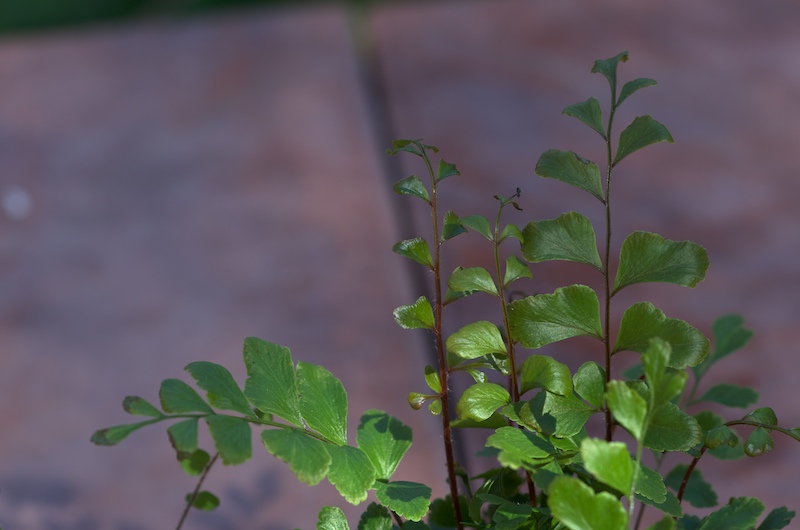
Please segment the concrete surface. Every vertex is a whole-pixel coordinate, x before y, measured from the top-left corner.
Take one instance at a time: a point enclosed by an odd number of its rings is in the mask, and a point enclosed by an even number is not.
[[[415,444],[401,469],[402,478],[444,485],[436,423],[403,405],[405,393],[420,388],[425,355],[418,335],[397,329],[390,310],[416,298],[404,264],[389,251],[399,234],[388,186],[353,54],[344,11],[333,6],[309,10],[258,10],[184,21],[150,22],[0,41],[0,185],[6,216],[0,219],[0,429],[0,524],[5,529],[133,529],[174,527],[193,480],[180,473],[162,428],[140,431],[117,448],[99,448],[87,443],[93,429],[128,421],[119,404],[126,394],[155,400],[161,379],[180,376],[187,362],[203,359],[225,364],[243,381],[240,357],[242,339],[252,334],[291,347],[296,360],[323,363],[346,383],[353,423],[364,408],[381,407],[415,427]],[[600,207],[576,190],[532,175],[539,153],[554,146],[599,159],[601,147],[593,133],[559,111],[571,103],[606,95],[603,78],[588,73],[594,60],[629,49],[632,60],[620,67],[620,78],[653,77],[660,82],[631,98],[617,124],[648,112],[668,126],[677,144],[652,146],[621,163],[614,191],[618,235],[639,228],[706,245],[712,264],[706,281],[692,291],[672,286],[641,286],[619,296],[618,312],[634,300],[647,299],[707,332],[718,314],[740,311],[757,334],[745,353],[725,360],[719,377],[756,386],[786,426],[800,426],[800,410],[793,392],[797,345],[800,164],[793,152],[800,143],[800,7],[785,0],[762,5],[739,0],[661,3],[497,0],[490,2],[411,3],[381,7],[371,17],[396,136],[425,137],[461,168],[463,177],[446,181],[445,203],[462,215],[492,212],[494,195],[521,187],[524,212],[508,217],[520,224],[576,209],[599,221]],[[223,500],[217,514],[193,514],[186,528],[312,528],[320,505],[341,502],[329,487],[306,488],[256,444],[253,463],[237,468],[216,468],[207,483]],[[716,482],[719,497],[758,494],[769,507],[797,505],[799,447],[777,438],[775,452],[734,468],[709,460],[700,465]],[[577,279],[578,269],[548,263],[534,268],[533,291],[544,292]],[[452,241],[453,266],[485,263],[482,239],[464,236]],[[553,347],[549,352],[575,363],[588,343],[577,341]],[[479,314],[473,304],[453,305],[451,328]],[[425,215],[417,211],[416,225],[424,230]],[[406,171],[421,171],[406,160]]]

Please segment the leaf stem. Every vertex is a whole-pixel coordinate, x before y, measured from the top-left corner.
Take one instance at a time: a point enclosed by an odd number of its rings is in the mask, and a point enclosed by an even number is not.
[[[449,388],[449,374],[444,343],[442,320],[443,299],[442,295],[440,249],[442,243],[439,232],[438,211],[438,189],[436,177],[433,168],[423,145],[418,144],[431,179],[431,203],[434,254],[433,258],[434,292],[434,334],[439,367],[439,373],[441,385],[441,391],[438,396],[441,402],[442,429],[448,476],[451,497],[458,530],[463,530],[462,520],[456,477],[456,465],[453,447],[452,431],[450,423]]]
[[[681,502],[691,474],[702,456],[704,455],[706,450],[707,450],[707,446],[704,445],[700,451],[700,454],[691,461],[683,478],[677,494],[677,498],[679,502]]]
[[[193,504],[200,492],[203,483],[211,468],[217,460],[220,454],[217,451],[205,467],[192,494],[189,498],[178,524],[175,530],[180,530]]]
[[[724,424],[725,426],[740,425],[744,425],[756,427],[761,427],[768,430],[779,432],[789,437],[790,437],[796,441],[800,442],[800,434],[795,433],[789,430],[776,426],[748,420],[732,420]]]

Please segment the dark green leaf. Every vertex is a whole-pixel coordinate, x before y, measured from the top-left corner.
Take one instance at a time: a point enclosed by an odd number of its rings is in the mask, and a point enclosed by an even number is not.
[[[442,232],[442,240],[445,241],[451,239],[456,236],[467,231],[467,230],[461,223],[457,215],[453,211],[449,211],[445,214]]]
[[[349,526],[346,518],[343,512],[340,508],[331,506],[325,506],[320,510],[318,517],[318,521],[316,525],[316,530],[349,530]]]
[[[497,326],[487,321],[479,321],[463,327],[448,337],[446,341],[446,345],[447,351],[463,359],[472,359],[491,354],[500,354],[504,355],[507,353],[505,344]]]
[[[525,298],[509,304],[509,318],[512,337],[525,347],[535,349],[554,342],[577,336],[591,336],[599,339],[603,337],[602,327],[600,321],[599,303],[596,293],[589,287],[582,285],[574,285],[557,289],[553,294],[542,294]]]
[[[668,401],[654,410],[644,440],[644,446],[658,452],[673,451],[686,451],[703,441],[703,432],[695,418],[685,413],[678,406]]]
[[[492,515],[492,519],[495,524],[494,530],[517,530],[522,527],[522,524],[527,521],[531,514],[533,509],[530,504],[522,504],[507,501],[499,505]]]
[[[123,409],[130,414],[134,415],[154,417],[162,417],[163,415],[160,411],[144,399],[137,396],[127,396],[123,401]]]
[[[681,505],[676,496],[667,490],[665,497],[665,501],[661,502],[656,502],[643,495],[640,495],[637,491],[636,498],[645,504],[655,507],[663,512],[668,514],[673,517],[680,517],[682,514],[682,510]],[[637,488],[638,486],[638,480],[637,482]]]
[[[689,287],[693,287],[703,280],[710,262],[704,248],[689,241],[677,241],[667,240],[657,234],[647,232],[637,231],[628,236],[623,243],[620,254],[620,261],[615,280],[614,293],[632,284],[648,282],[666,282]]]
[[[200,491],[194,499],[192,503],[192,507],[203,511],[212,511],[218,507],[220,503],[219,499],[215,495],[208,491]],[[186,499],[187,503],[191,498],[192,494],[187,494]]]
[[[787,527],[795,516],[797,514],[793,511],[789,511],[786,507],[780,507],[771,511],[759,526],[757,530],[778,530]]]
[[[206,391],[208,400],[211,405],[219,409],[235,411],[252,418],[256,417],[248,401],[228,370],[222,366],[214,363],[201,361],[188,364],[185,368],[196,381],[199,387]]]
[[[602,137],[606,140],[606,133],[603,128],[602,113],[598,100],[591,96],[588,100],[566,107],[562,112],[565,114],[576,118],[597,132]]]
[[[545,152],[540,156],[535,168],[536,174],[542,177],[556,179],[585,191],[593,195],[601,201],[605,201],[602,187],[599,167],[594,163],[577,155],[571,151],[562,151],[553,149]]]
[[[758,499],[743,497],[732,498],[727,505],[705,518],[697,529],[700,530],[749,530],[755,527],[758,518],[764,509],[764,505]]]
[[[744,451],[748,456],[755,457],[760,455],[766,452],[770,452],[775,446],[770,433],[762,427],[756,427],[750,434],[744,444]]]
[[[403,240],[394,245],[392,251],[402,256],[413,260],[429,268],[433,268],[432,260],[427,241],[422,238],[412,238],[414,239]]]
[[[454,164],[448,163],[440,159],[437,171],[437,176],[436,178],[437,182],[451,176],[461,175]]]
[[[514,469],[533,465],[538,460],[550,458],[557,451],[551,444],[536,433],[509,426],[505,426],[497,429],[495,433],[489,436],[485,446],[499,449],[498,461],[504,466]]]
[[[516,239],[521,242],[524,240],[522,233],[516,225],[512,224],[507,224],[503,230],[499,238],[499,243],[510,237]]]
[[[168,428],[167,431],[171,444],[179,455],[182,453],[191,453],[197,450],[198,444],[198,418],[190,418],[185,420],[175,423]]]
[[[596,479],[623,494],[629,494],[633,482],[635,465],[624,442],[610,442],[595,438],[588,438],[583,440],[580,450],[586,469],[594,475]]]
[[[244,340],[243,357],[248,376],[244,386],[244,393],[251,403],[264,413],[274,414],[299,427],[304,426],[300,410],[294,363],[288,348],[256,338],[251,337]]]
[[[357,442],[359,447],[368,457],[376,470],[377,478],[383,480],[389,480],[395,471],[402,458],[412,443],[412,430],[397,419],[381,411],[375,410],[369,410],[362,415],[357,433]]]
[[[553,260],[562,260],[587,264],[602,272],[602,264],[598,253],[595,233],[590,221],[582,215],[575,212],[568,212],[554,219],[529,223],[523,230],[523,241],[521,248],[523,258],[530,262],[536,263]]]
[[[189,454],[179,455],[179,462],[183,470],[190,476],[198,476],[204,471],[210,460],[210,457],[206,451],[198,449]]]
[[[562,396],[545,391],[542,391],[529,401],[527,405],[540,428],[546,433],[558,437],[569,437],[578,434],[583,428],[586,422],[596,411],[584,403],[573,394]]]
[[[298,430],[277,428],[264,430],[261,434],[262,441],[270,454],[289,464],[290,468],[301,482],[310,485],[315,485],[321,481],[327,473],[331,464],[331,458],[324,443]]]
[[[662,477],[660,473],[644,466],[640,466],[637,476],[635,490],[636,494],[640,495],[658,504],[666,502],[667,498],[667,490]]]
[[[650,339],[658,337],[669,343],[672,349],[669,366],[676,369],[683,369],[687,367],[696,365],[703,360],[708,353],[709,341],[703,334],[683,320],[667,318],[663,312],[648,302],[642,302],[633,305],[624,312],[620,325],[620,329],[613,352],[624,351],[635,351],[643,354],[650,345]]]
[[[706,435],[705,444],[709,449],[716,449],[721,446],[736,447],[739,441],[735,432],[725,425],[721,425],[708,431]]]
[[[184,382],[178,379],[165,379],[161,385],[159,395],[162,408],[165,412],[179,414],[195,412],[206,413],[213,413],[213,411],[209,406],[197,393],[194,389]]]
[[[420,139],[400,139],[392,141],[392,148],[386,151],[388,154],[393,155],[399,152],[403,151],[411,153],[421,157],[423,154],[420,145]]]
[[[618,106],[631,95],[637,91],[643,88],[656,85],[657,83],[655,80],[647,78],[639,78],[625,83],[620,93],[617,103]]]
[[[252,435],[250,425],[245,419],[214,414],[204,417],[224,465],[237,465],[246,461],[252,456]]]
[[[413,521],[418,521],[427,514],[430,503],[431,489],[423,484],[402,481],[388,483],[376,482],[376,495],[379,501],[385,506],[402,517],[404,517]]]
[[[510,255],[506,260],[505,272],[503,281],[504,287],[508,287],[513,282],[521,278],[532,278],[532,273],[527,265],[514,255]]]
[[[626,510],[616,497],[607,492],[595,493],[591,488],[574,477],[560,476],[553,480],[548,490],[548,504],[554,516],[564,523],[570,530],[623,530],[627,528],[628,518]]]
[[[117,444],[126,438],[131,433],[143,427],[160,421],[160,418],[136,423],[116,426],[98,430],[91,436],[91,442],[97,445],[109,446]]]
[[[390,512],[385,507],[372,502],[362,514],[358,525],[357,530],[392,530],[392,520]]]
[[[466,389],[460,397],[456,406],[456,411],[459,417],[481,421],[488,419],[498,408],[510,402],[510,396],[507,390],[502,386],[492,383],[476,383]]]
[[[755,410],[744,417],[743,419],[757,422],[768,425],[776,426],[778,425],[778,421],[773,409],[769,407],[762,407]]]
[[[693,368],[693,370],[697,378],[701,378],[714,363],[733,352],[743,347],[753,335],[752,331],[743,327],[744,320],[739,314],[730,314],[718,318],[714,323],[712,328],[714,337],[715,347],[713,353],[706,358],[703,363]]]
[[[649,527],[648,526],[648,530],[674,530],[676,527],[676,523],[674,519],[670,516],[666,516],[660,520]]]
[[[347,413],[348,405],[346,392],[340,380],[334,377],[328,370],[321,366],[302,362],[298,362],[296,371],[298,388],[300,397],[299,401],[300,411],[307,425],[327,438],[331,442],[341,445],[347,444]]]
[[[753,388],[729,384],[719,384],[712,387],[702,395],[696,402],[708,401],[717,403],[731,407],[745,408],[757,402],[759,397],[758,393]]]
[[[454,291],[459,291],[469,293],[479,291],[494,295],[498,294],[497,288],[491,276],[487,270],[481,267],[474,267],[468,268],[458,267],[453,271],[448,280],[448,287]]]
[[[393,314],[396,322],[404,329],[433,329],[435,324],[433,312],[431,305],[425,296],[420,296],[413,304],[401,306],[394,310]]]
[[[608,406],[617,422],[621,425],[639,441],[643,440],[646,427],[645,422],[648,408],[647,403],[638,393],[629,387],[622,381],[613,380],[608,382],[606,396]]]
[[[617,73],[617,67],[620,62],[626,62],[629,57],[629,53],[626,51],[607,59],[602,59],[596,60],[591,71],[593,73],[599,73],[606,77],[609,83],[611,89],[612,97],[616,99]],[[615,99],[615,107],[617,103]]]
[[[678,530],[696,530],[700,527],[701,522],[700,518],[695,516],[690,515],[686,515],[678,520],[677,527]]]
[[[479,233],[492,242],[493,238],[492,231],[489,223],[487,219],[480,215],[470,215],[472,216],[461,217],[460,220],[462,225]]]
[[[540,388],[556,394],[565,396],[572,394],[572,385],[571,374],[568,366],[555,360],[552,357],[540,355],[531,355],[523,362],[521,370],[520,393],[523,394],[528,391],[535,388]]]
[[[420,198],[430,204],[430,197],[426,188],[417,175],[412,175],[403,179],[402,179],[395,183],[393,188],[396,193],[404,195],[412,195]]]
[[[664,141],[670,143],[674,143],[673,139],[666,127],[648,115],[638,117],[622,132],[620,136],[616,155],[612,165],[615,166],[626,157],[636,151],[642,148],[655,143]]]
[[[683,499],[696,508],[707,508],[715,506],[718,504],[717,496],[712,487],[703,477],[699,469],[695,468],[690,476],[684,491]],[[673,469],[665,478],[665,484],[677,493],[688,469],[688,465],[680,464]]]
[[[592,405],[599,408],[603,406],[606,380],[605,379],[605,370],[595,362],[590,361],[583,364],[578,370],[573,377],[573,387],[575,392],[581,397]]]
[[[369,490],[375,481],[376,471],[367,455],[360,449],[349,446],[326,445],[332,460],[328,473],[328,479],[347,502],[354,504],[358,504],[366,500]]]

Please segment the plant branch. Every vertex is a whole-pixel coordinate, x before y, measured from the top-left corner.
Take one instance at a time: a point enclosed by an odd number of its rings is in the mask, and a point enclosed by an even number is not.
[[[220,454],[217,451],[205,467],[192,494],[189,498],[178,524],[175,530],[180,530],[193,504],[200,492],[203,483],[211,468],[217,460]]]
[[[606,383],[611,380],[611,360],[612,356],[610,331],[611,293],[610,263],[612,230],[611,217],[611,203],[610,198],[613,162],[612,152],[611,134],[616,102],[615,88],[612,87],[610,111],[606,135],[607,165],[605,197],[604,201],[606,218],[606,236],[604,252],[604,266],[603,270],[604,282],[604,336]],[[610,408],[606,405],[605,413],[606,427],[606,440],[611,441],[613,437],[613,423]]]
[[[679,502],[681,502],[691,474],[702,456],[704,455],[706,450],[707,450],[707,446],[704,445],[700,451],[700,454],[691,461],[683,478],[679,489],[677,494],[677,498]]]

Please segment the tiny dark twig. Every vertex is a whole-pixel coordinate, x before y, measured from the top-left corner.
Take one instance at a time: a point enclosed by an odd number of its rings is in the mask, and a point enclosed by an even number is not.
[[[180,530],[193,504],[200,492],[200,490],[205,479],[211,468],[219,457],[218,451],[211,459],[204,469],[192,494],[188,500],[178,524],[175,530]]]

